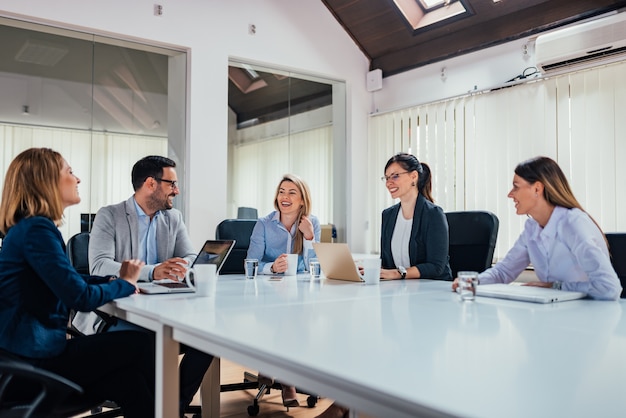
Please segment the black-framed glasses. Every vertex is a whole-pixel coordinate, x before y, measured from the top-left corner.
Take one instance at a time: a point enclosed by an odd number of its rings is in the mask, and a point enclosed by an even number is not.
[[[170,184],[171,188],[174,189],[179,188],[178,181],[176,181],[160,178],[156,178],[155,176],[155,180],[159,182],[165,182],[169,184]]]
[[[386,182],[390,180],[394,181],[394,182],[398,180],[401,174],[406,174],[410,172],[407,171],[403,172],[390,174],[389,176],[382,176],[381,179],[384,182]]]

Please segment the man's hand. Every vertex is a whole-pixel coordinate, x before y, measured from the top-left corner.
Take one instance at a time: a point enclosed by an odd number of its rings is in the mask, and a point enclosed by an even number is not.
[[[185,259],[178,257],[174,257],[163,262],[156,266],[153,271],[153,280],[159,280],[168,279],[176,281],[180,281],[184,280],[187,270],[187,262]]]

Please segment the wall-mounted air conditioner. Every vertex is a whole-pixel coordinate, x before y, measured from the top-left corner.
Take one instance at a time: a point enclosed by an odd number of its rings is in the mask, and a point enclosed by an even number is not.
[[[536,39],[535,48],[536,63],[539,70],[545,73],[570,70],[603,64],[619,60],[626,59],[626,12],[613,15],[541,35]]]

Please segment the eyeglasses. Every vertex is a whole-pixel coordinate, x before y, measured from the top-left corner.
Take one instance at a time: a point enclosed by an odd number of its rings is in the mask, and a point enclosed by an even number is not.
[[[174,189],[178,188],[178,181],[168,180],[169,179],[157,178],[155,176],[155,180],[159,182],[165,182],[169,184],[170,184],[171,188]]]
[[[381,179],[384,182],[386,182],[390,180],[394,181],[394,182],[398,180],[401,174],[406,174],[410,172],[406,171],[405,172],[395,173],[392,174],[388,176],[382,176]]]

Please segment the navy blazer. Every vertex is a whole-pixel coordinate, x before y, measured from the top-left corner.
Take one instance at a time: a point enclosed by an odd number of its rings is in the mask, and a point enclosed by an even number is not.
[[[418,268],[422,278],[431,279],[452,280],[452,275],[449,263],[449,237],[447,220],[442,209],[419,194],[415,206],[409,246],[409,254],[411,265]],[[391,250],[391,241],[400,207],[400,203],[385,209],[382,213],[381,256],[383,269],[396,269]]]
[[[135,293],[135,286],[124,280],[111,280],[107,277],[90,276],[77,273],[70,263],[65,251],[65,244],[59,230],[50,219],[42,217],[30,217],[22,220],[10,228],[3,242],[0,254],[0,348],[15,354],[32,358],[48,358],[58,355],[64,350],[66,343],[66,329],[69,317],[69,309],[84,311],[90,311],[116,298],[127,296]]]

